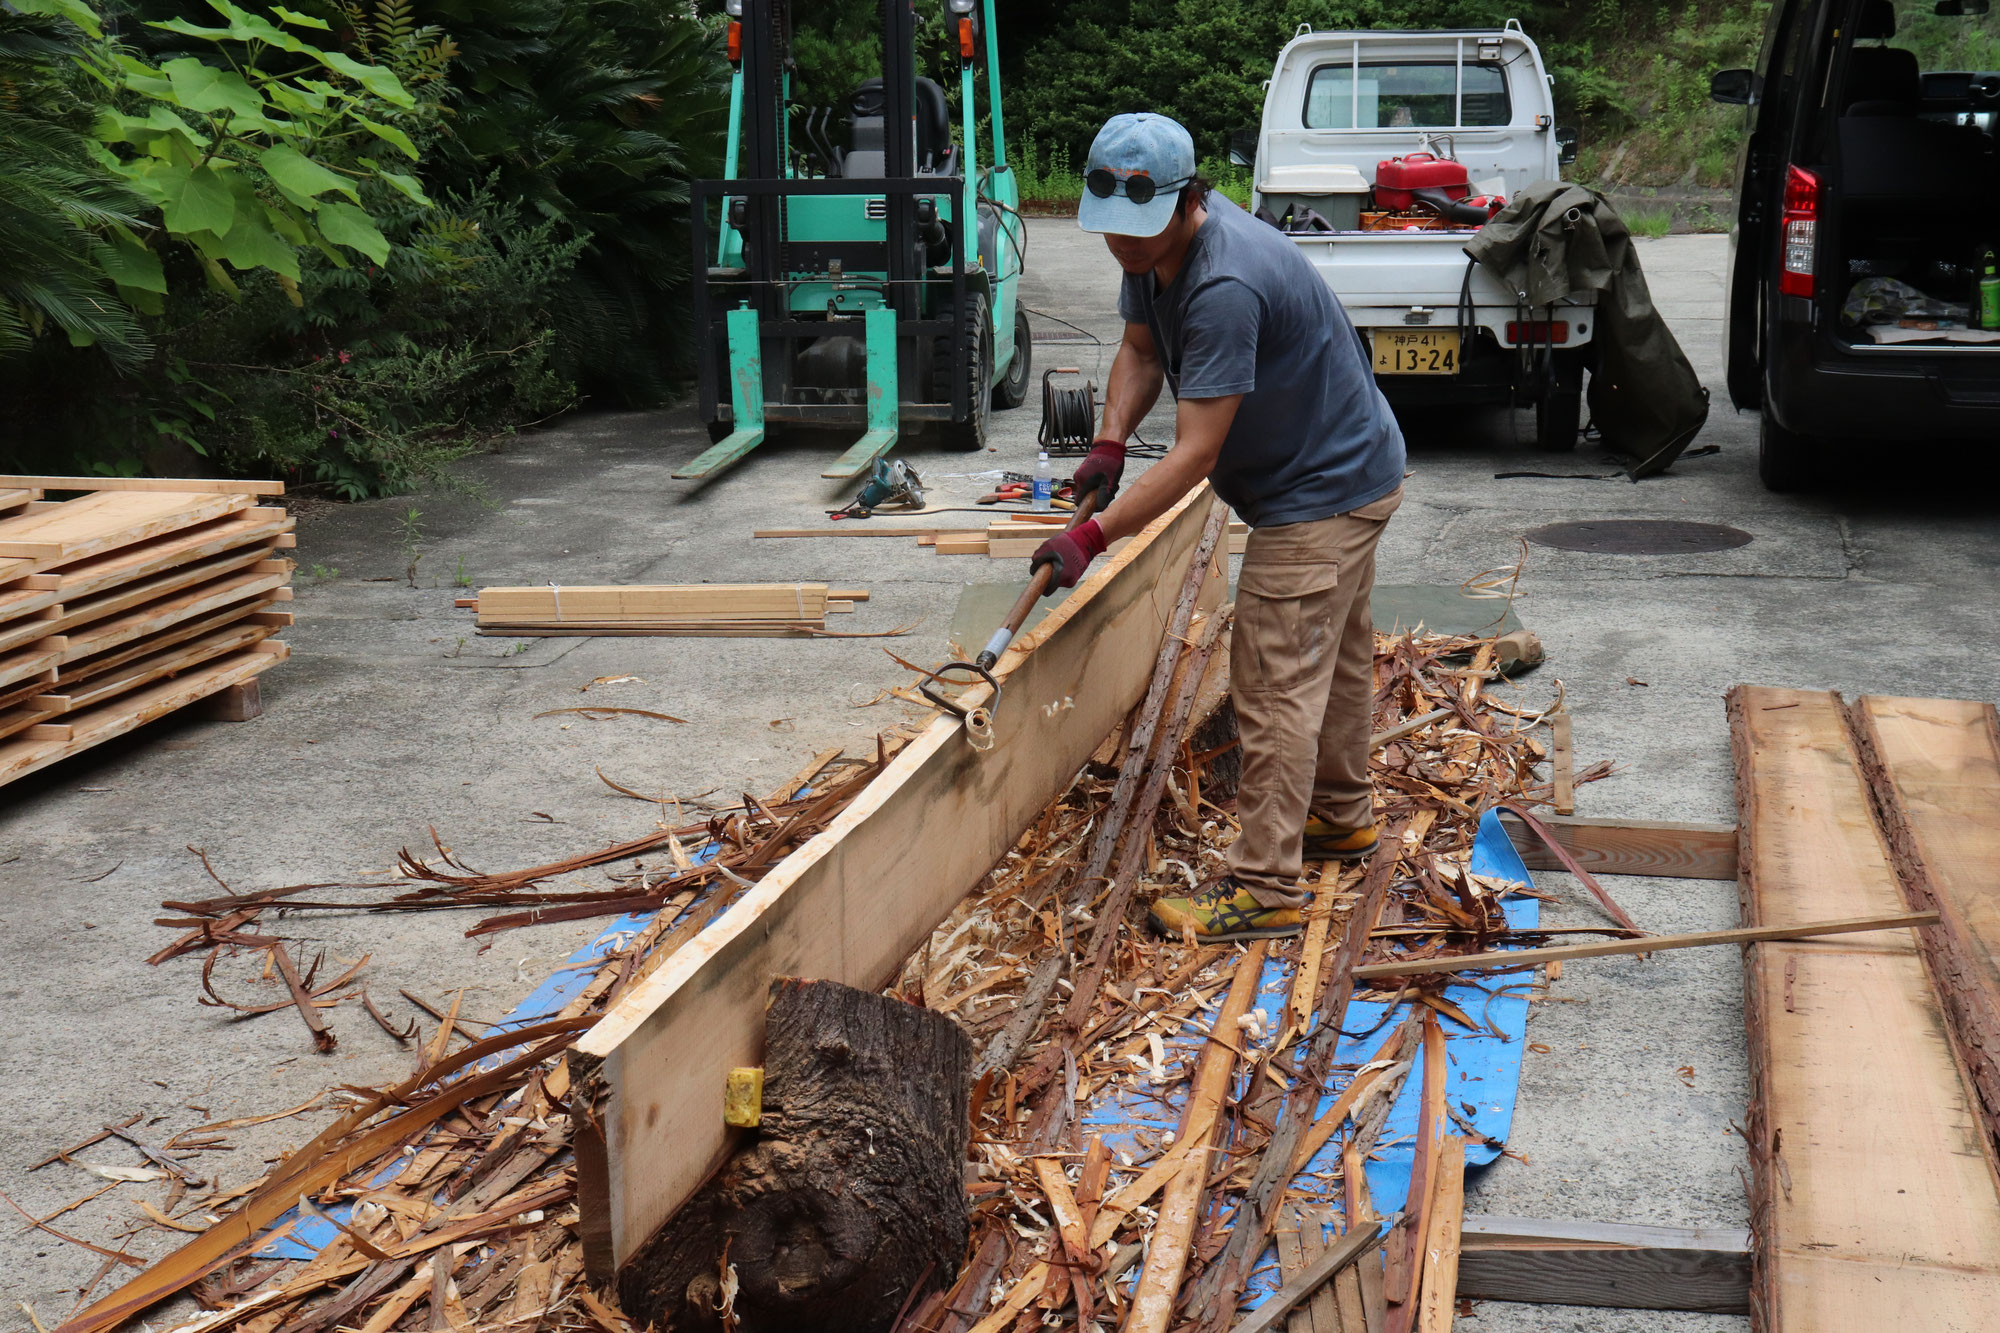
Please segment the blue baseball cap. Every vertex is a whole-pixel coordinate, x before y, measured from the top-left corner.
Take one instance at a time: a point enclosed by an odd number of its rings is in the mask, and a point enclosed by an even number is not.
[[[1078,225],[1087,232],[1152,237],[1162,232],[1172,219],[1180,192],[1196,173],[1194,146],[1190,132],[1172,118],[1150,113],[1126,113],[1111,118],[1096,135],[1088,155],[1085,174],[1107,169],[1118,182],[1113,195],[1101,198],[1087,188],[1079,204]],[[1127,194],[1126,180],[1147,177],[1157,191],[1146,203],[1136,203]]]

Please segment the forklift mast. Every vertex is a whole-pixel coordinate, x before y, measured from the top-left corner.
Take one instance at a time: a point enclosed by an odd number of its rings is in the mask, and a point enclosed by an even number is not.
[[[732,95],[724,181],[696,181],[692,187],[693,295],[700,406],[716,445],[675,475],[705,479],[748,454],[774,425],[863,430],[860,438],[825,476],[858,477],[911,426],[937,433],[949,447],[982,448],[989,398],[1011,407],[1011,382],[1025,379],[1025,328],[1017,329],[1014,307],[1022,245],[1017,183],[1005,160],[993,0],[881,0],[882,76],[851,91],[844,106],[807,110],[794,142],[790,0],[728,0]],[[956,48],[962,144],[952,144],[948,101],[939,85],[917,76],[915,3],[939,4]],[[976,59],[983,45],[987,59],[993,167],[981,173],[974,103]],[[722,202],[718,235],[709,238],[710,200]],[[832,140],[836,116],[853,144],[843,149]]]

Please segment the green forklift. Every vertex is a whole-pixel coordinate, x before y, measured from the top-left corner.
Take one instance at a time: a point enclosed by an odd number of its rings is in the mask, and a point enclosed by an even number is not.
[[[991,410],[1019,406],[1029,389],[1031,338],[1017,302],[1026,241],[1017,178],[1007,165],[993,0],[882,0],[882,76],[861,82],[836,106],[795,104],[789,0],[728,0],[728,49],[733,71],[725,179],[692,185],[693,292],[699,403],[713,446],[673,475],[682,479],[710,479],[763,443],[773,428],[860,431],[859,438],[822,476],[846,480],[866,475],[906,432],[964,452],[984,449]],[[940,84],[915,72],[916,3],[937,4],[958,66],[959,141],[953,140],[950,101]],[[981,167],[974,73],[982,55],[986,64],[991,165]]]

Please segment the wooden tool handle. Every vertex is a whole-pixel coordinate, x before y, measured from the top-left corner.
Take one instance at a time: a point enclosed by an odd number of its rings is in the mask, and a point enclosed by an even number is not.
[[[1052,562],[1043,564],[1036,568],[1027,586],[1003,623],[1011,635],[1017,633],[1035,604],[1049,592],[1055,576],[1055,566]],[[1093,488],[1078,505],[1073,515],[1064,527],[1064,531],[1072,530],[1092,518],[1097,511],[1102,488]]]

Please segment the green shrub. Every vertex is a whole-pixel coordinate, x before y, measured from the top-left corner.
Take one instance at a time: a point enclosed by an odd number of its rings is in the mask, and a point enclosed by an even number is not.
[[[1621,215],[1632,235],[1648,238],[1659,238],[1668,235],[1672,229],[1672,216],[1669,210],[1630,210]]]
[[[114,227],[129,235],[147,205],[93,157],[87,133],[95,117],[94,90],[77,68],[87,49],[85,30],[43,14],[0,12],[0,358],[23,354],[42,336],[60,332],[78,346],[98,345],[115,366],[130,368],[142,364],[151,347],[132,311],[115,295],[111,277],[120,255],[104,237]],[[85,10],[80,15],[94,28],[96,18]]]

